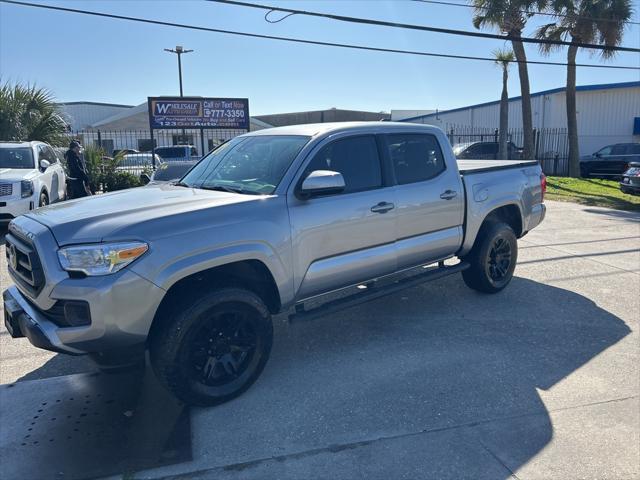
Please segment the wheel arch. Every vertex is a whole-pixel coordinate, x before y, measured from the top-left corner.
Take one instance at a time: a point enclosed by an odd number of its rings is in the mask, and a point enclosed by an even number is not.
[[[150,329],[150,337],[161,324],[167,313],[177,306],[178,302],[182,303],[185,299],[194,301],[201,295],[220,287],[231,286],[245,288],[259,296],[264,302],[272,314],[276,314],[281,310],[282,304],[279,290],[273,275],[265,263],[257,259],[248,259],[233,262],[205,269],[189,274],[172,284],[165,294],[156,310]]]
[[[518,239],[525,233],[524,228],[524,220],[521,207],[517,202],[507,202],[506,203],[496,206],[486,212],[485,216],[473,215],[471,220],[468,216],[464,242],[458,254],[460,256],[467,255],[476,244],[480,233],[483,226],[490,222],[494,222],[501,221],[507,223],[514,231]]]

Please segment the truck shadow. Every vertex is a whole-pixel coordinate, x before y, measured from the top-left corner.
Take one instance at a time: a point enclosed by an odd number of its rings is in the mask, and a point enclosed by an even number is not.
[[[305,462],[305,455],[348,455],[359,476],[384,472],[390,461],[381,458],[373,461],[361,452],[373,440],[408,438],[448,430],[462,433],[472,428],[474,436],[513,472],[536,456],[553,438],[553,424],[537,389],[548,390],[631,333],[625,322],[578,293],[517,277],[503,293],[491,296],[477,294],[467,289],[457,275],[434,283],[427,284],[312,322],[286,325],[281,316],[276,318],[276,335],[272,356],[263,375],[252,388],[236,400],[215,408],[193,410],[195,449],[205,446],[208,465],[243,465],[248,462],[255,478],[261,478],[261,459],[279,458],[274,477],[287,478],[287,462]],[[423,478],[454,476],[465,472],[465,454],[446,444],[431,452],[425,438],[419,461],[424,463]],[[57,356],[20,380],[38,379],[82,359]],[[608,400],[586,390],[574,394],[586,402]],[[402,476],[396,463],[389,477]],[[97,376],[93,388],[100,389],[101,379]],[[139,428],[153,428],[147,422]]]

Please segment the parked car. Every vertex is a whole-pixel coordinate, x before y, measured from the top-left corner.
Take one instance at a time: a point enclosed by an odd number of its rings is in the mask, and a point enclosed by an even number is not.
[[[32,141],[30,142],[0,142],[0,223],[7,223],[20,215],[39,207],[66,199],[66,177],[62,165],[52,147],[45,143]]]
[[[119,154],[125,154],[123,155],[142,153],[138,150],[134,149],[114,149],[112,153],[112,157],[116,157]]]
[[[621,143],[619,144],[609,145],[590,155],[581,157],[580,162],[580,172],[582,177],[617,178],[621,178],[623,174],[628,168],[630,162],[636,162],[640,161],[640,143]]]
[[[169,162],[176,161],[188,161],[197,160],[200,158],[195,147],[191,145],[176,145],[174,146],[170,146],[156,147],[154,152],[158,155],[165,161]]]
[[[148,179],[148,184],[163,184],[176,182],[182,178],[198,161],[174,161],[172,162],[164,162],[156,169]]]
[[[480,141],[457,144],[453,147],[454,155],[459,159],[499,159],[499,142]],[[508,142],[507,147],[507,159],[521,159],[523,150],[515,145],[513,142]]]
[[[269,356],[273,337],[272,314],[290,312],[292,321],[324,314],[450,274],[460,273],[469,287],[484,293],[497,293],[509,284],[517,262],[517,240],[544,220],[546,179],[536,161],[456,160],[445,133],[433,126],[393,122],[314,123],[262,130],[239,136],[213,151],[175,185],[155,185],[96,196],[14,219],[6,236],[9,272],[15,283],[3,293],[6,327],[13,338],[25,336],[37,347],[73,354],[89,353],[103,368],[144,361],[146,347],[160,382],[187,404],[216,405],[240,395],[258,378]]]
[[[153,168],[161,165],[163,161],[156,153],[155,158],[155,166],[154,163],[152,153],[134,153],[124,155],[116,168],[116,171],[126,171],[139,177],[143,172],[151,172]]]
[[[640,162],[631,162],[628,169],[624,172],[622,180],[620,183],[620,188],[623,193],[640,194]]]

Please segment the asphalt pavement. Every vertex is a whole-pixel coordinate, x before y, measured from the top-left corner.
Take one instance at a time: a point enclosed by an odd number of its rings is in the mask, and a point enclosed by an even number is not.
[[[548,201],[548,217],[541,226],[519,241],[519,264],[512,284],[499,295],[483,295],[469,290],[458,275],[432,282],[321,319],[289,325],[282,316],[275,319],[276,333],[273,354],[260,380],[240,398],[216,408],[191,410],[192,460],[128,474],[125,478],[247,479],[388,478],[561,479],[585,478],[640,479],[640,345],[637,326],[640,319],[640,214]],[[82,373],[95,370],[88,360],[35,350],[25,339],[14,340],[0,328],[0,383],[16,384],[28,394],[45,388],[65,392]],[[10,446],[21,439],[6,438],[13,432],[0,426],[0,444]],[[3,289],[8,283],[4,251],[0,251],[0,273]]]

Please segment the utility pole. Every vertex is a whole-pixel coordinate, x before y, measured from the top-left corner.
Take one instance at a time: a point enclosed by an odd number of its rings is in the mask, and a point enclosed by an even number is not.
[[[176,54],[178,59],[179,86],[180,88],[180,97],[183,97],[183,87],[182,78],[181,55],[192,52],[194,50],[186,50],[181,46],[176,46],[175,49],[164,49],[165,51]]]
[[[181,46],[177,45],[174,49],[163,49],[166,51],[171,53],[175,53],[177,55],[178,63],[179,84],[180,92],[180,97],[184,97],[183,96],[182,67],[181,66],[181,55],[188,53],[193,52],[193,50],[186,50]],[[181,139],[181,143],[185,141],[185,129],[182,129]]]

